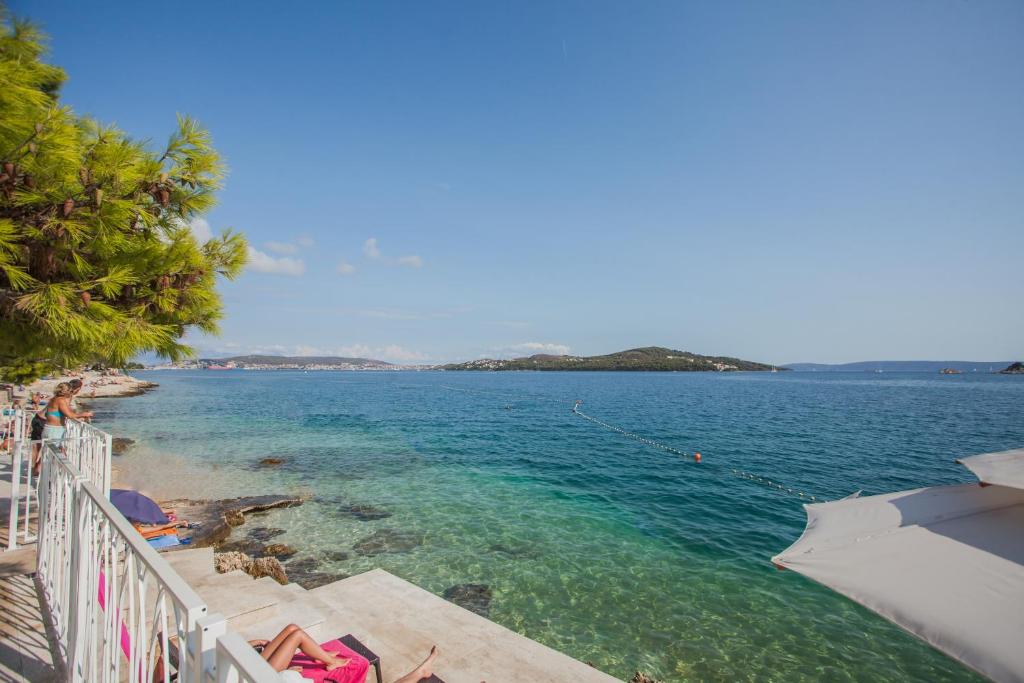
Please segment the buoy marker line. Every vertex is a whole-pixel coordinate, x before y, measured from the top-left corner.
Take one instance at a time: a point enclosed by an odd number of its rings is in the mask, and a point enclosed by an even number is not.
[[[577,401],[574,406],[572,413],[580,417],[621,435],[657,449],[686,458],[691,459],[696,463],[701,463],[702,457],[699,452],[692,455],[674,447],[626,430],[603,421],[595,417],[586,414],[578,409],[581,401]]]
[[[581,418],[640,443],[690,460],[696,464],[702,463],[703,457],[700,452],[688,453],[682,450],[609,423],[583,412],[580,407],[584,402],[580,399],[572,400],[556,399],[520,394],[513,394],[455,387],[448,385],[439,385],[444,390],[498,397],[507,400],[535,401],[565,405],[572,405],[572,413]],[[768,478],[740,469],[730,468],[730,473],[737,478],[759,484],[779,493],[789,494],[802,500],[812,502],[824,502],[817,497]]]

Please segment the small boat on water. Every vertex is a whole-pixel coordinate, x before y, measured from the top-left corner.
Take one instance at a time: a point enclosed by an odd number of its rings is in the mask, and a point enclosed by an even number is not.
[[[938,372],[943,375],[953,375],[962,374],[962,371],[954,368],[943,368]]]

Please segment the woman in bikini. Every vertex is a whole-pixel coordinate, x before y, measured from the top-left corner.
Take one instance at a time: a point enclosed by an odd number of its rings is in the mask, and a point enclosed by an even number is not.
[[[93,416],[93,412],[76,413],[71,406],[71,399],[75,392],[70,383],[62,382],[55,387],[53,395],[44,408],[44,414],[45,424],[41,435],[43,440],[54,440],[59,444],[65,433],[65,422],[67,418],[78,419],[88,419]]]
[[[297,649],[309,657],[323,663],[328,672],[346,666],[351,660],[336,656],[324,650],[306,633],[297,625],[289,624],[272,640],[253,640],[249,642],[271,666],[276,671],[281,673],[285,681],[305,681],[297,671],[289,668]],[[432,675],[433,662],[437,656],[437,650],[434,646],[427,658],[412,671],[396,680],[394,683],[415,683]]]

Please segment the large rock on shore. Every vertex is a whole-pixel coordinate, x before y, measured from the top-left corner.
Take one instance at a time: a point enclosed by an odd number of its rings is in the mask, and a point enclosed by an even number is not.
[[[214,566],[217,572],[224,573],[239,570],[243,571],[254,578],[270,577],[282,585],[288,584],[288,576],[281,562],[275,557],[252,558],[241,552],[227,552],[214,554]]]
[[[247,497],[224,500],[192,500],[186,499],[162,501],[160,506],[174,508],[179,519],[184,519],[201,525],[192,535],[192,547],[206,547],[221,544],[230,536],[232,527],[243,524],[247,514],[273,509],[297,506],[304,502],[304,498],[296,496],[269,495]]]

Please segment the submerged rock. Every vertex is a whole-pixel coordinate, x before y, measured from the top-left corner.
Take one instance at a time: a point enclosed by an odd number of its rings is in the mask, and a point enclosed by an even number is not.
[[[292,557],[297,554],[298,551],[289,545],[281,543],[275,543],[264,546],[262,549],[262,555],[270,557],[275,557],[279,559],[286,559]]]
[[[287,562],[285,566],[290,580],[308,590],[334,582],[348,577],[348,574],[333,572],[319,571],[320,562],[315,558],[311,557],[305,557]]]
[[[346,561],[350,558],[350,554],[348,552],[339,550],[333,550],[331,551],[326,551],[324,554],[326,559],[337,562],[341,562]]]
[[[450,587],[442,594],[445,599],[479,615],[487,617],[489,613],[489,609],[492,598],[492,592],[490,586],[483,584],[461,584]]]
[[[276,457],[266,457],[259,461],[258,465],[262,467],[276,467],[281,465],[285,463],[285,459]]]
[[[540,554],[535,547],[527,545],[509,545],[500,543],[489,546],[490,551],[506,555],[512,558],[523,558],[534,559],[540,556]]]
[[[243,553],[251,557],[256,557],[264,555],[264,545],[257,541],[247,538],[242,538],[220,542],[214,546],[217,552],[228,553],[232,552]]]
[[[125,451],[129,449],[135,442],[133,439],[122,437],[113,437],[112,442],[111,451],[113,455],[123,455]]]
[[[634,675],[630,680],[629,683],[662,683],[646,674],[642,672],[637,671]]]
[[[386,553],[397,553],[408,552],[422,544],[422,535],[412,532],[405,532],[390,528],[382,528],[357,542],[353,547],[358,554],[370,557]]]
[[[270,527],[254,527],[248,531],[247,536],[254,541],[265,542],[277,537],[286,533],[285,529]]]
[[[341,573],[319,572],[311,572],[306,574],[297,576],[293,581],[307,590],[311,590],[349,577],[349,575]]]
[[[294,575],[297,576],[317,571],[319,568],[319,563],[315,558],[309,557],[291,560],[286,563],[286,569]]]
[[[368,504],[353,504],[349,505],[342,505],[338,510],[344,514],[353,517],[361,521],[373,521],[387,518],[393,515],[391,512],[382,509]]]

